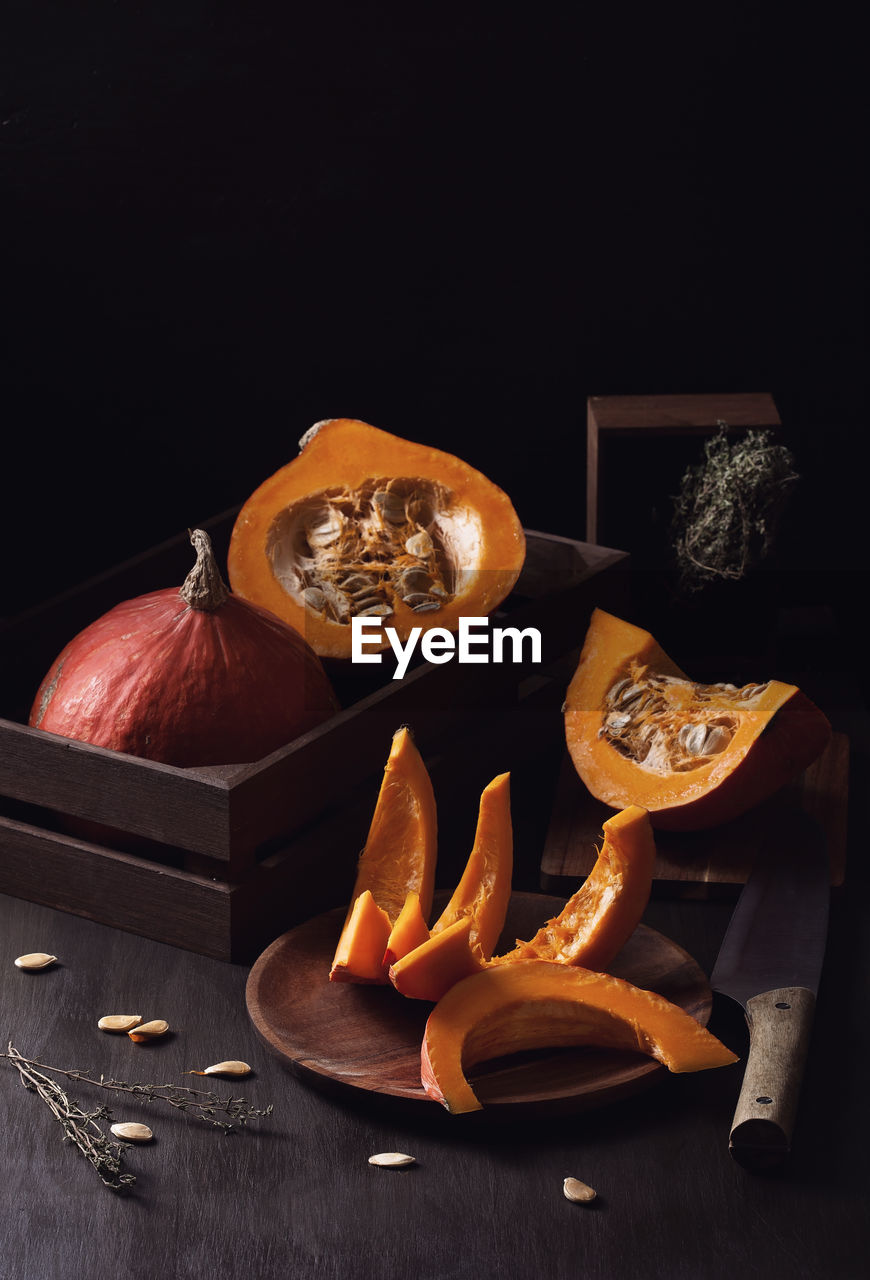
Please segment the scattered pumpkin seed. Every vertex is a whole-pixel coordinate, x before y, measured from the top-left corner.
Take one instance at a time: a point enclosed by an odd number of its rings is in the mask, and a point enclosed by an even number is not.
[[[398,1168],[407,1167],[416,1163],[415,1158],[407,1154],[396,1152],[386,1152],[370,1156],[368,1162],[373,1165],[388,1168]]]
[[[139,1026],[143,1020],[141,1015],[128,1015],[108,1015],[100,1018],[97,1025],[100,1030],[117,1033],[127,1032],[133,1028]]]
[[[185,1073],[203,1076],[216,1075],[234,1077],[241,1077],[251,1074],[252,1068],[246,1062],[238,1060],[226,1060],[210,1066],[201,1071],[196,1070]]]
[[[123,1122],[111,1125],[111,1133],[122,1141],[143,1143],[149,1141],[153,1138],[153,1131],[146,1125],[134,1122]]]
[[[16,958],[14,962],[15,966],[21,969],[31,971],[36,971],[44,969],[56,962],[57,958],[56,956],[41,952],[34,952],[25,954]]]
[[[591,1186],[573,1177],[566,1177],[563,1183],[563,1191],[566,1198],[572,1202],[589,1203],[596,1198],[597,1193]]]
[[[157,1019],[137,1026],[127,1032],[132,1041],[139,1043],[147,1042],[163,1035],[170,1029],[167,1020]]]

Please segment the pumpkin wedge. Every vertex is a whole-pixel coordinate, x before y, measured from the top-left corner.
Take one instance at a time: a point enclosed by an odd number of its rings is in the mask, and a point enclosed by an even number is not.
[[[737,687],[728,683],[701,684],[690,681],[647,632],[596,608],[565,701],[565,729],[568,748],[578,774],[593,796],[619,810],[634,803],[648,810],[654,827],[677,830],[700,830],[737,818],[793,779],[822,753],[832,733],[827,717],[795,686],[774,680]]]
[[[390,931],[383,960],[383,969],[388,969],[390,965],[427,940],[430,935],[420,903],[419,892],[409,890],[404,904]]]
[[[394,734],[365,847],[360,856],[351,902],[329,975],[332,981],[387,982],[387,971],[382,962],[392,937],[392,931],[405,906],[410,893],[418,894],[418,908],[424,919],[431,910],[437,852],[437,814],[430,776],[406,726]],[[380,915],[369,909],[354,910],[356,902],[367,890]],[[378,947],[379,976],[372,977],[370,957]]]
[[[234,593],[263,606],[298,629],[321,657],[344,659],[351,657],[353,616],[382,617],[404,642],[415,628],[457,630],[461,616],[486,616],[510,593],[526,556],[524,531],[508,496],[480,472],[451,454],[406,440],[358,420],[339,418],[316,423],[302,438],[299,456],[262,483],[244,504],[233,529],[227,568]],[[366,641],[367,656],[389,646],[389,638],[370,629]]]
[[[737,1057],[685,1011],[660,996],[612,976],[576,967],[529,959],[515,964],[490,966],[454,985],[436,1005],[426,1024],[421,1053],[421,1080],[426,1093],[456,1115],[482,1109],[466,1075],[479,1062],[526,1050],[581,1045],[634,1050],[657,1059],[672,1072],[698,1071],[734,1063]]]
[[[604,842],[592,871],[558,915],[545,923],[535,936],[526,942],[518,941],[514,950],[492,959],[491,964],[513,963],[520,960],[537,959],[605,971],[638,925],[649,900],[656,852],[651,825],[646,810],[631,805],[603,823]]]
[[[390,980],[402,994],[413,998],[436,1000],[457,981],[483,966],[490,958],[503,928],[511,891],[513,852],[509,772],[496,777],[482,792],[474,844],[461,878],[449,902],[431,929],[429,939],[389,967]]]

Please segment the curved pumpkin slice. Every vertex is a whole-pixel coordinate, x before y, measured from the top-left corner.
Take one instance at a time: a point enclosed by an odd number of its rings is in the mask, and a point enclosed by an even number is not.
[[[440,917],[432,926],[429,939],[390,967],[390,979],[401,993],[412,998],[436,1000],[456,982],[483,966],[489,959],[503,928],[511,891],[513,852],[510,806],[510,773],[504,773],[496,777],[482,792],[474,844],[459,883]]]
[[[300,455],[264,482],[245,503],[234,526],[228,557],[228,572],[233,591],[293,625],[321,657],[350,658],[352,650],[352,616],[381,616],[404,641],[414,628],[442,627],[456,631],[461,616],[486,616],[510,593],[525,559],[525,536],[509,497],[478,471],[453,455],[408,441],[355,419],[330,419],[317,424],[302,438]],[[388,636],[367,631],[367,655],[389,646]]]
[[[647,632],[596,608],[565,701],[565,729],[568,748],[579,776],[593,796],[617,809],[634,803],[648,810],[654,826],[677,830],[697,830],[729,821],[758,804],[795,777],[819,756],[830,738],[831,727],[825,716],[797,687],[773,680],[738,688],[730,684],[696,684],[684,675]]]
[[[427,1021],[421,1053],[421,1078],[426,1094],[456,1114],[482,1108],[465,1075],[473,1066],[488,1059],[531,1049],[583,1045],[635,1050],[657,1059],[673,1072],[697,1071],[735,1063],[737,1056],[683,1010],[658,995],[611,976],[574,967],[531,960],[509,965],[491,966],[455,985],[438,1003]]]
[[[419,892],[411,891],[407,895],[403,907],[391,929],[383,959],[383,967],[387,969],[400,958],[426,941],[430,935],[420,904]]]
[[[379,959],[382,964],[381,982],[388,981],[383,962],[392,929],[411,892],[418,894],[420,914],[425,918],[431,909],[437,851],[437,821],[435,799],[430,777],[408,729],[404,726],[394,735],[365,847],[360,857],[348,915],[336,950],[330,979],[352,980],[357,969],[366,967],[355,959],[353,911],[357,899],[368,889],[377,906],[385,913],[388,925],[382,938]],[[359,937],[363,955],[368,956],[369,934],[364,930]]]
[[[603,823],[604,842],[592,871],[558,916],[549,920],[529,942],[518,941],[514,950],[491,960],[492,964],[511,963],[525,959],[536,959],[600,970],[607,969],[638,924],[649,901],[656,851],[648,813],[637,806],[630,806]]]

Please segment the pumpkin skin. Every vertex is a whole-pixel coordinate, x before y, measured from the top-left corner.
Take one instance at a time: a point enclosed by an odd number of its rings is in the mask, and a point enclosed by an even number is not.
[[[500,604],[515,584],[525,557],[525,535],[509,497],[483,474],[451,454],[411,442],[355,419],[330,419],[316,425],[302,438],[300,455],[266,480],[245,502],[233,529],[228,559],[228,575],[234,592],[272,611],[302,632],[318,654],[328,659],[349,659],[352,651],[351,613],[376,610],[404,642],[415,628],[457,630],[461,616],[486,616]],[[383,627],[380,636],[372,629],[364,651],[370,656],[390,646]],[[433,544],[429,552],[407,550],[410,537]],[[350,581],[352,573],[358,590],[346,592],[337,584]]]
[[[459,882],[450,900],[431,929],[429,938],[390,966],[389,977],[395,988],[407,997],[436,1001],[459,980],[482,968],[489,960],[503,928],[511,893],[513,845],[510,805],[510,774],[506,773],[497,776],[482,792],[474,844]]]
[[[190,538],[197,550],[197,563],[182,587],[156,591],[121,603],[86,627],[63,649],[40,685],[29,718],[30,727],[179,767],[240,763],[259,759],[328,719],[338,710],[338,702],[320,661],[298,632],[263,609],[225,592],[206,533],[195,529]]]
[[[386,956],[411,943],[415,932],[431,911],[437,853],[437,813],[431,778],[406,726],[394,734],[366,843],[360,857],[348,913],[337,945],[329,975],[331,981],[387,983]],[[366,908],[354,909],[363,894],[369,895]],[[376,954],[377,966],[373,966],[371,957]]]
[[[743,687],[693,684],[647,632],[596,608],[565,701],[565,730],[568,749],[578,774],[592,795],[617,810],[634,803],[648,810],[655,828],[687,831],[708,828],[740,816],[792,780],[819,756],[832,736],[827,718],[796,686],[773,680]]]
[[[525,960],[514,964],[490,966],[454,985],[436,1005],[427,1022],[421,1052],[421,1080],[426,1093],[454,1115],[482,1109],[465,1075],[477,1063],[506,1054],[541,1048],[586,1045],[639,1051],[662,1062],[671,1072],[699,1071],[737,1062],[737,1056],[682,1009],[656,994],[636,987],[622,979],[581,968],[536,960]]]
[[[607,969],[639,924],[650,897],[656,852],[649,815],[637,806],[630,806],[603,823],[604,841],[595,864],[587,878],[558,915],[545,923],[529,942],[518,941],[514,950],[492,959],[491,964],[514,963],[531,958],[603,971]]]

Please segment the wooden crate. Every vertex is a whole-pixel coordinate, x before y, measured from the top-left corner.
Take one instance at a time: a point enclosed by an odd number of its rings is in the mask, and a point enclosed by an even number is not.
[[[562,731],[554,706],[565,692],[560,661],[580,646],[594,605],[618,609],[624,596],[626,553],[527,530],[528,552],[522,577],[495,619],[504,625],[539,627],[543,642],[543,665],[417,665],[400,681],[392,680],[393,661],[361,668],[348,664],[330,669],[344,708],[330,721],[262,760],[232,766],[180,769],[27,728],[28,705],[46,669],[72,635],[118,601],[183,580],[190,564],[190,543],[184,534],[9,625],[6,630],[0,708],[10,718],[0,720],[0,890],[218,958],[246,959],[278,932],[318,908],[343,900],[393,732],[408,723],[422,752],[448,781],[470,759],[484,760],[486,741],[531,750],[541,733]],[[220,559],[224,558],[236,511],[231,510],[206,525]]]

